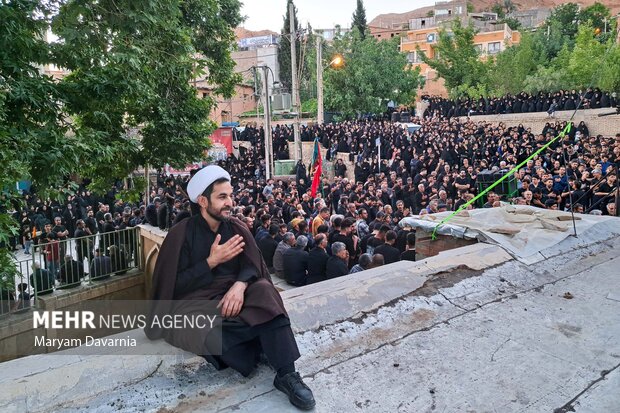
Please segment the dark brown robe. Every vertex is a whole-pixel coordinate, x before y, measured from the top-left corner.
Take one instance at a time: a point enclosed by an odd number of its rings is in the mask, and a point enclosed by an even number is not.
[[[208,287],[190,292],[181,297],[174,297],[174,293],[180,254],[191,219],[185,219],[172,227],[161,246],[153,275],[152,305],[145,330],[146,335],[151,339],[163,338],[172,345],[194,353],[204,355],[210,353],[204,349],[209,330],[178,329],[173,330],[152,326],[151,322],[156,315],[160,317],[167,314],[193,314],[204,312],[205,307],[199,305],[200,301],[209,300],[220,300],[236,281],[234,274],[229,277],[217,277]],[[288,317],[280,295],[273,285],[264,261],[252,235],[244,224],[236,218],[231,218],[230,222],[234,233],[243,236],[245,242],[244,253],[246,257],[258,270],[257,280],[249,284],[245,292],[244,303],[241,312],[234,320],[239,320],[251,327],[266,323],[281,315]]]

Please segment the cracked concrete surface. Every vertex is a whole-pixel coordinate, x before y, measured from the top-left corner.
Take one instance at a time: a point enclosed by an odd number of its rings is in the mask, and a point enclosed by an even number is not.
[[[308,384],[315,390],[318,411],[427,412],[620,412],[620,312],[619,239],[615,237],[572,250],[532,266],[502,257],[492,259],[491,250],[483,245],[468,247],[408,267],[401,265],[359,278],[343,279],[321,289],[295,289],[283,293],[294,324],[302,356],[297,365]],[[284,396],[272,387],[273,371],[262,365],[249,379],[230,371],[216,372],[200,358],[181,352],[167,358],[97,358],[93,361],[73,360],[64,369],[59,359],[73,356],[44,356],[35,360],[39,363],[49,360],[56,368],[49,371],[41,366],[28,378],[13,371],[11,378],[2,372],[0,404],[2,411],[135,412],[247,411],[252,412],[294,411]],[[309,305],[303,302],[305,293],[313,299],[311,311],[321,311],[319,327],[308,315]],[[44,395],[51,375],[56,374],[55,397]],[[5,363],[5,368],[22,369],[28,360]],[[563,298],[568,291],[574,298]]]

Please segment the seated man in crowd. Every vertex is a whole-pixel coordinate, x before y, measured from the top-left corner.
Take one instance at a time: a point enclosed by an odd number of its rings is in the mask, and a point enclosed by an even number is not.
[[[383,255],[386,264],[397,262],[400,260],[400,252],[394,245],[396,241],[397,235],[395,231],[389,230],[385,236],[385,243],[378,246],[374,249],[374,254],[379,254]]]
[[[296,241],[293,232],[286,232],[283,237],[282,241],[280,241],[274,253],[273,260],[274,271],[276,276],[282,279],[286,279],[286,275],[284,272],[283,256],[284,252],[294,246]]]
[[[112,262],[109,256],[104,255],[101,248],[97,248],[95,251],[94,257],[90,264],[89,272],[91,279],[100,279],[109,277],[113,271]]]
[[[327,260],[326,269],[326,279],[336,278],[341,276],[349,274],[348,264],[349,260],[349,253],[345,244],[341,242],[334,242],[332,245],[332,256]]]
[[[308,257],[307,280],[307,284],[310,284],[326,280],[326,268],[329,257],[326,251],[328,243],[326,234],[322,233],[318,233],[314,239],[315,246],[309,253]]]
[[[400,258],[401,260],[414,261],[416,261],[415,248],[416,238],[416,234],[413,232],[411,232],[407,234],[406,241],[407,242],[406,247],[406,251],[402,252]]]
[[[259,240],[257,243],[259,249],[270,273],[274,273],[274,268],[273,261],[275,252],[278,246],[278,243],[275,238],[279,230],[279,225],[271,224],[268,231],[268,235]]]
[[[306,284],[307,278],[308,256],[308,252],[305,251],[308,241],[307,236],[301,235],[297,237],[295,246],[284,251],[283,256],[283,266],[285,278],[288,284],[295,286],[302,286]]]
[[[33,272],[30,277],[30,284],[34,289],[35,294],[40,295],[52,293],[55,282],[55,279],[51,272],[46,269],[41,268],[40,264],[37,262],[33,262],[32,266]]]
[[[365,253],[360,256],[358,264],[354,265],[350,271],[349,274],[351,274],[369,269],[370,263],[371,265],[372,258],[370,254]]]
[[[60,278],[61,284],[69,285],[73,285],[75,286],[80,285],[82,279],[84,275],[83,263],[79,263],[79,262],[73,259],[71,255],[66,255],[64,258],[64,262],[60,268]]]

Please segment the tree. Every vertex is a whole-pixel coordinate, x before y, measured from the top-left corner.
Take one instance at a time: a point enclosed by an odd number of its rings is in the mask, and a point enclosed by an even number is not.
[[[361,38],[364,39],[366,35],[367,26],[366,13],[362,0],[357,0],[357,6],[355,11],[352,17],[352,29],[357,30]]]
[[[611,18],[611,12],[609,8],[599,2],[595,2],[594,4],[590,6],[583,9],[579,14],[579,19],[580,23],[588,23],[595,29],[604,30],[606,23],[609,28],[616,20]]]
[[[203,77],[208,83],[216,85],[222,94],[230,96],[238,79],[232,72],[234,64],[228,52],[235,38],[232,29],[240,22],[239,3],[235,0],[194,0],[182,2],[159,0],[137,4],[112,1],[86,0],[64,2],[51,25],[60,40],[53,45],[58,65],[70,70],[71,74],[62,80],[59,86],[67,98],[66,109],[75,120],[79,133],[93,142],[98,142],[107,149],[94,163],[80,158],[86,174],[100,182],[103,190],[111,177],[123,177],[143,164],[162,168],[167,163],[180,167],[197,159],[208,144],[207,138],[216,126],[207,119],[214,104],[213,98],[199,99],[192,82]]]
[[[491,12],[496,13],[499,19],[500,18],[501,19],[505,17],[506,14],[505,13],[503,5],[499,3],[494,3],[491,7]]]
[[[49,62],[50,47],[44,40],[53,4],[30,0],[16,0],[0,5],[0,36],[3,40],[3,45],[0,49],[0,160],[2,167],[0,178],[0,259],[5,276],[0,281],[0,287],[11,288],[15,266],[11,262],[10,253],[6,247],[11,236],[16,236],[21,232],[9,213],[14,209],[19,209],[21,199],[15,188],[19,180],[30,179],[39,189],[58,188],[47,192],[56,197],[65,185],[65,176],[73,171],[72,167],[78,153],[91,151],[94,157],[99,148],[95,145],[87,146],[80,142],[72,131],[72,127],[63,114],[63,98],[52,79],[42,74],[40,68]]]
[[[571,87],[578,88],[585,88],[591,85],[593,82],[598,83],[600,80],[601,69],[605,64],[606,52],[608,47],[612,47],[612,42],[608,45],[602,44],[595,38],[593,27],[588,24],[581,24],[576,39],[575,46],[570,55],[567,66]]]
[[[501,96],[507,94],[516,94],[522,91],[524,82],[527,77],[537,72],[538,66],[546,63],[546,59],[542,52],[537,46],[534,35],[528,33],[524,33],[519,44],[509,47],[504,51],[496,56],[494,63],[489,69],[487,80],[491,94],[495,96]]]
[[[219,93],[230,95],[238,78],[233,72],[234,64],[229,54],[235,40],[233,30],[241,21],[238,0],[152,0],[148,2],[120,2],[112,0],[13,0],[0,6],[0,37],[4,40],[0,52],[0,152],[3,163],[2,185],[4,196],[0,203],[0,242],[17,230],[7,214],[21,198],[13,189],[20,179],[29,179],[43,197],[60,198],[72,189],[69,174],[92,178],[99,190],[108,190],[111,183],[147,163],[161,168],[166,162],[178,166],[201,158],[215,125],[207,119],[214,102],[211,98],[199,99],[192,84],[194,79],[202,78],[216,86]],[[68,69],[72,72],[60,82],[42,74],[40,68],[49,64]],[[59,39],[53,43],[44,42],[50,24]],[[3,249],[0,253],[0,261],[9,253]]]
[[[576,35],[578,27],[579,17],[579,5],[575,3],[565,3],[554,8],[550,16],[545,23],[544,29],[546,30],[548,26],[553,25],[553,23],[557,23],[556,28],[560,29],[562,34],[572,38]]]
[[[281,31],[281,35],[278,49],[279,71],[280,83],[290,91],[292,86],[291,63],[291,39],[296,40],[297,62],[299,65],[300,59],[301,45],[300,36],[296,35],[300,32],[300,26],[297,17],[297,8],[294,6],[293,20],[296,33],[291,36],[290,26],[289,4],[294,4],[292,0],[288,0],[287,5],[286,12],[283,18],[283,27]]]
[[[361,113],[381,113],[385,111],[387,102],[391,100],[403,104],[412,104],[417,89],[421,83],[419,69],[411,70],[405,54],[398,52],[398,39],[392,39],[388,41],[379,41],[372,36],[368,36],[362,40],[355,34],[349,33],[335,40],[331,49],[324,54],[326,59],[325,64],[329,63],[335,53],[342,54],[345,62],[343,68],[326,70],[324,74],[325,106],[330,110],[341,112],[346,116],[354,116]]]
[[[444,29],[440,29],[434,57],[422,56],[423,62],[427,64],[433,69],[437,71],[438,75],[444,79],[446,87],[450,93],[454,96],[458,95],[457,87],[463,89],[475,88],[479,84],[484,82],[487,69],[487,65],[479,59],[479,53],[474,44],[475,31],[473,27],[463,27],[458,19],[452,23],[452,28],[450,32]]]

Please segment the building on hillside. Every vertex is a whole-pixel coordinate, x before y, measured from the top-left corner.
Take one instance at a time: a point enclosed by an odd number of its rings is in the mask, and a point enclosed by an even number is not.
[[[464,26],[473,25],[478,31],[474,38],[474,42],[480,53],[481,58],[485,59],[504,50],[513,44],[520,43],[520,32],[511,30],[506,23],[498,23],[497,14],[488,12],[474,13],[467,13],[467,1],[455,1],[451,2],[437,2],[431,16],[410,19],[407,35],[401,38],[401,52],[406,53],[413,68],[420,67],[420,72],[426,81],[424,87],[418,91],[418,97],[425,94],[447,96],[447,92],[443,79],[437,77],[437,73],[422,61],[422,53],[430,58],[434,58],[436,54],[435,47],[437,43],[440,29],[450,30],[452,22],[458,19]]]
[[[518,11],[511,12],[508,16],[513,18],[517,20],[521,25],[522,29],[534,29],[541,26],[551,15],[551,9],[547,8],[537,8],[528,10]]]
[[[279,80],[278,41],[278,36],[274,35],[267,35],[265,36],[252,37],[238,40],[238,50],[231,53],[231,58],[236,62],[235,72],[240,73],[247,83],[255,83],[254,76],[251,68],[257,66],[268,66],[271,70],[268,79],[268,85],[270,89],[273,88],[273,84]],[[257,82],[261,82],[261,78],[259,74]]]
[[[396,37],[400,37],[405,36],[409,28],[409,22],[402,22],[400,23],[392,23],[387,26],[389,27],[373,26],[368,26],[371,35],[379,40],[387,40]]]
[[[241,113],[256,111],[258,102],[254,94],[254,87],[246,84],[237,84],[235,87],[235,94],[229,99],[214,94],[215,87],[204,80],[197,80],[195,85],[199,97],[203,98],[208,97],[213,97],[215,101],[215,105],[212,110],[209,116],[218,126],[228,122],[239,122]]]

